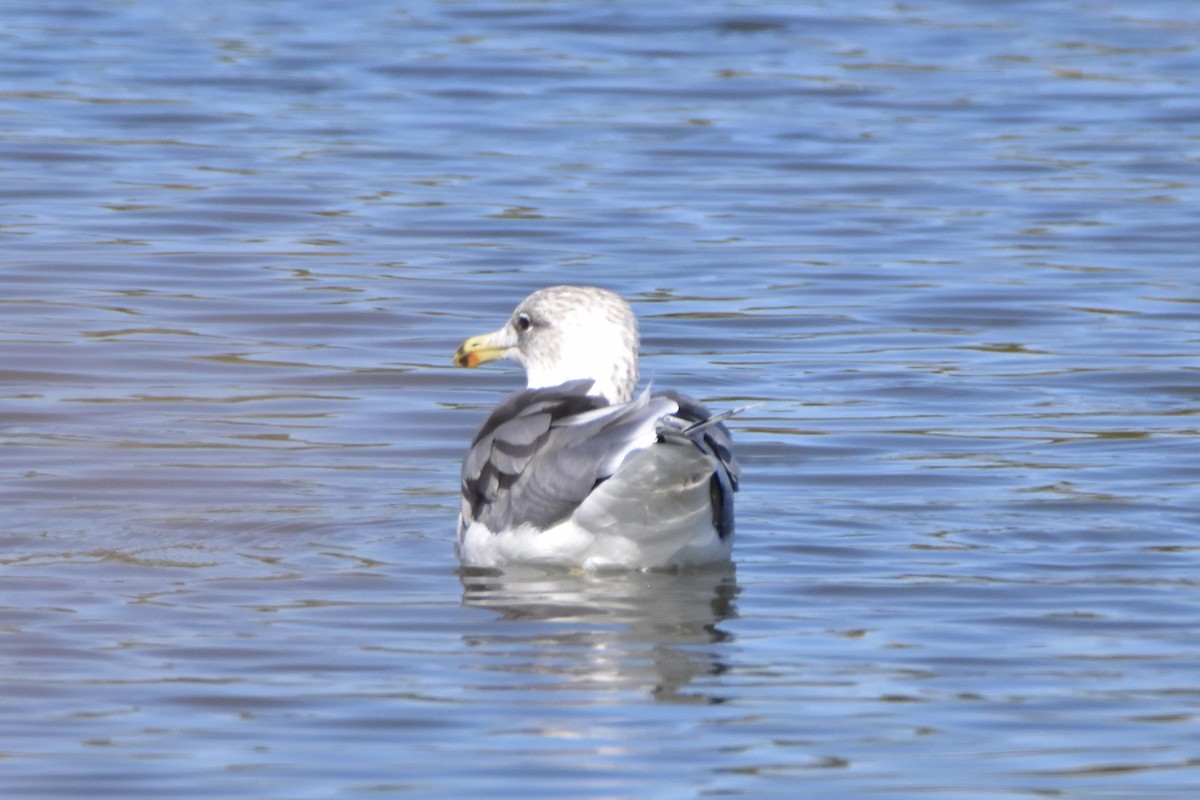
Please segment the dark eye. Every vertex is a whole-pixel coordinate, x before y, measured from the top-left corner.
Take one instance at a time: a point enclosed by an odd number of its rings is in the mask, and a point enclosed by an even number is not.
[[[516,327],[519,332],[524,332],[530,329],[532,325],[532,321],[529,315],[521,312],[516,319]]]

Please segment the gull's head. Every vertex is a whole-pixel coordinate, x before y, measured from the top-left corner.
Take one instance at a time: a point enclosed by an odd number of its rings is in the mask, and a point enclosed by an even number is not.
[[[638,332],[636,319],[629,305],[615,293],[595,287],[553,286],[532,293],[518,305],[504,327],[494,332],[467,339],[457,350],[453,361],[457,366],[474,367],[490,361],[506,358],[521,363],[526,373],[529,388],[555,386],[570,380],[590,379],[595,382],[590,393],[604,396],[612,403],[629,402],[637,381]]]

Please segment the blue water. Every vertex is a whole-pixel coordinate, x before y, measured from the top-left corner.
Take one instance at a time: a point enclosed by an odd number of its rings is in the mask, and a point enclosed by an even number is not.
[[[1200,19],[1192,2],[1093,3],[523,2],[61,2],[0,7],[0,793],[5,797],[438,797],[1191,798],[1200,794],[1200,278]],[[580,576],[538,572],[460,573],[453,551],[460,457],[486,410],[521,382],[515,365],[455,371],[449,358],[463,337],[495,328],[529,290],[559,282],[603,284],[630,299],[643,324],[643,378],[723,407],[759,403],[731,425],[745,469],[733,568],[675,575]]]

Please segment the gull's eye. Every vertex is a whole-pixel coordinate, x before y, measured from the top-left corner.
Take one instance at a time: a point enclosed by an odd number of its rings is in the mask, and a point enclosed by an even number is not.
[[[516,327],[518,331],[522,333],[528,330],[532,327],[532,321],[529,315],[525,313],[520,313],[516,319]]]

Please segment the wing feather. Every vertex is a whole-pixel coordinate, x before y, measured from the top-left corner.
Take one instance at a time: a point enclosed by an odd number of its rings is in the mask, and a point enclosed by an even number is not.
[[[727,428],[700,403],[670,391],[651,396],[648,390],[629,403],[611,405],[603,398],[587,394],[593,383],[584,379],[549,388],[525,390],[508,396],[483,423],[463,463],[460,532],[475,521],[495,532],[526,524],[544,530],[570,517],[600,484],[613,477],[632,454],[650,448],[684,446],[709,464],[713,522],[722,538],[732,533],[732,499],[740,472],[732,453],[732,444]]]

